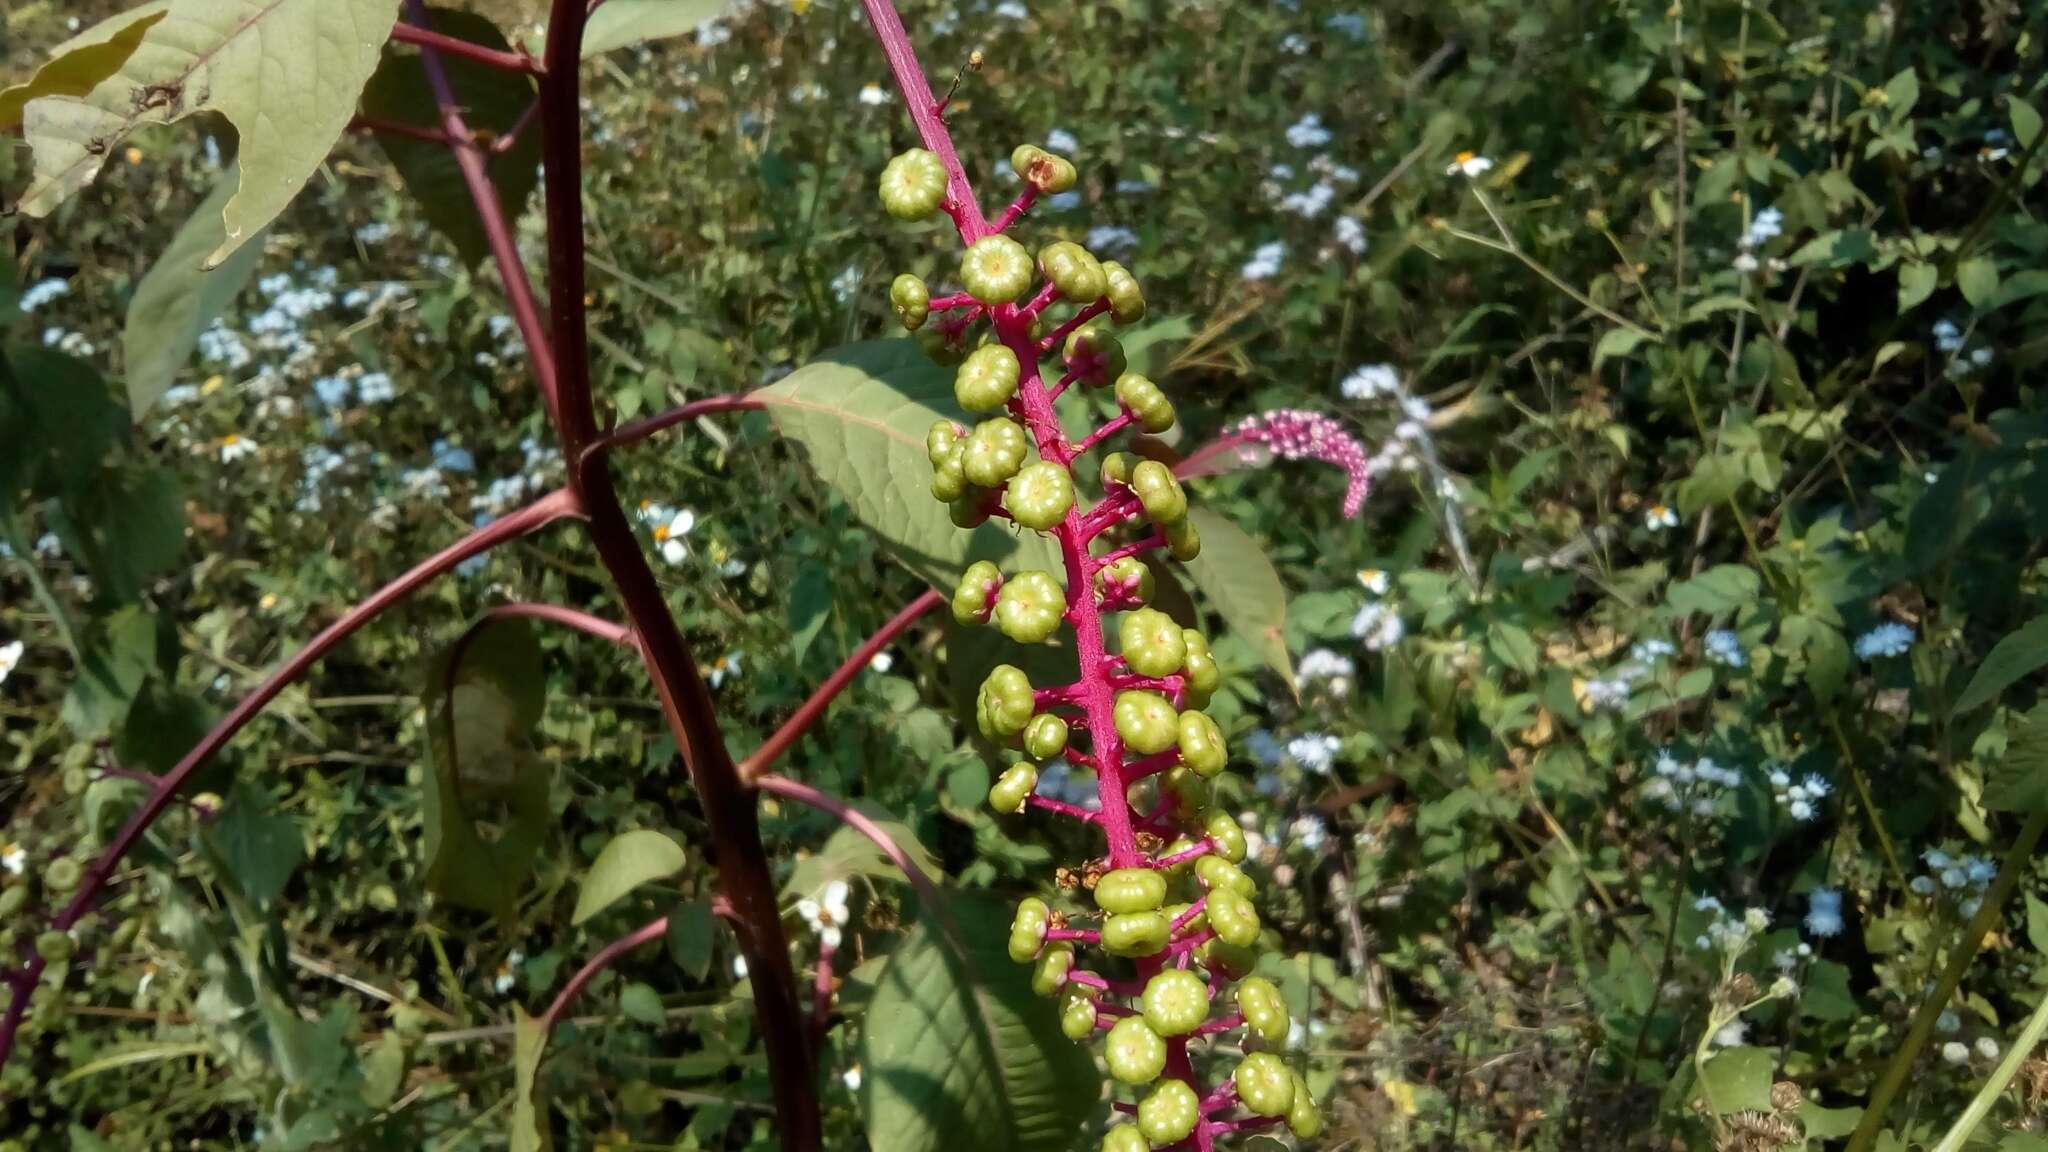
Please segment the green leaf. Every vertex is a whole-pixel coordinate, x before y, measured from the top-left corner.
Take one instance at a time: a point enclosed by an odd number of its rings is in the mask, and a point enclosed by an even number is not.
[[[665,1021],[665,1010],[660,996],[650,985],[640,982],[632,982],[623,987],[620,996],[620,1009],[628,1018],[643,1024],[658,1025]]]
[[[1988,773],[1981,802],[1986,809],[2032,813],[2048,810],[2048,701],[2021,715],[2014,717],[2008,727],[2006,752]]]
[[[2034,139],[2039,135],[2043,124],[2042,116],[2031,104],[2016,95],[2007,94],[2006,98],[2011,126],[2019,150],[2025,150],[2032,147]]]
[[[1805,975],[1799,997],[1799,1008],[1802,1016],[1829,1021],[1843,1021],[1857,1018],[1860,1012],[1850,985],[1850,975],[1847,967],[1831,961],[1819,960],[1813,963]]]
[[[1833,699],[1845,681],[1850,667],[1851,648],[1839,628],[1811,615],[1799,614],[1786,617],[1781,628],[1782,647],[1789,653],[1800,655],[1804,661],[1803,679],[1818,701],[1825,703]]]
[[[29,100],[52,95],[83,96],[118,70],[133,53],[147,31],[161,19],[171,0],[155,0],[109,17],[51,49],[46,60],[29,80],[0,91],[0,129],[12,130],[20,127],[24,108]]]
[[[1772,1112],[1770,1095],[1775,1067],[1775,1054],[1769,1050],[1751,1047],[1740,1047],[1721,1051],[1702,1062],[1700,1070],[1701,1089],[1712,1112],[1720,1116],[1745,1111]]]
[[[819,850],[797,861],[782,889],[783,900],[790,901],[816,896],[829,882],[861,876],[873,880],[903,882],[903,873],[865,834],[851,827],[839,827]],[[945,876],[942,864],[922,843],[907,824],[886,811],[862,800],[852,805],[888,834],[919,868],[936,881]]]
[[[1901,553],[1907,576],[1930,569],[1950,558],[1984,517],[1986,501],[1973,492],[1977,475],[1984,465],[1978,454],[1966,451],[1941,470],[1934,484],[1921,494],[1907,514],[1905,543]]]
[[[831,572],[824,564],[809,558],[800,560],[796,578],[790,587],[789,605],[792,651],[799,665],[829,619],[833,606],[833,584]]]
[[[1952,711],[1957,714],[1966,713],[1997,698],[2007,687],[2048,664],[2048,615],[2042,615],[2000,639],[1977,669],[1968,686],[1957,700]]]
[[[2048,905],[2031,893],[2026,893],[2025,898],[2027,911],[2026,928],[2029,943],[2037,953],[2048,954]]]
[[[591,15],[583,34],[581,57],[586,59],[623,47],[652,40],[688,35],[704,23],[718,17],[729,7],[729,0],[610,0]]]
[[[373,71],[397,14],[399,0],[265,0],[260,4],[222,4],[217,0],[174,0],[120,67],[82,96],[51,95],[29,101],[23,113],[23,132],[33,153],[33,174],[19,207],[26,215],[44,216],[87,184],[132,133],[148,125],[172,123],[202,112],[218,112],[234,125],[239,137],[240,189],[224,208],[224,240],[204,261],[215,266],[270,223],[318,168],[356,111],[357,96]]]
[[[69,496],[63,502],[64,519],[55,526],[67,550],[81,558],[109,599],[125,602],[137,600],[150,582],[174,565],[182,554],[185,502],[174,474],[164,468],[133,464],[103,473],[89,490]]]
[[[1712,454],[1701,457],[1690,476],[1679,484],[1678,501],[1681,515],[1689,520],[1705,508],[1723,503],[1736,494],[1748,480],[1748,474],[1740,457],[1730,454]]]
[[[541,1020],[529,1017],[515,1005],[515,1085],[509,1135],[511,1152],[545,1152],[551,1145],[536,1084],[537,1076],[548,1038],[547,1029]]]
[[[1919,97],[1920,87],[1917,75],[1912,68],[1908,67],[1895,74],[1885,85],[1883,89],[1887,105],[1894,120],[1901,119],[1910,114]]]
[[[708,976],[713,956],[716,923],[710,900],[694,899],[680,904],[670,913],[666,942],[671,957],[680,968],[694,980],[701,981]]]
[[[1965,298],[1973,307],[1983,308],[1992,303],[1998,291],[2000,279],[1996,264],[1989,257],[1976,257],[1961,262],[1956,269],[1957,284]]]
[[[1898,268],[1898,284],[1897,307],[1900,314],[1908,311],[1929,297],[1936,288],[1938,281],[1938,271],[1934,265],[1926,262],[1909,260],[1901,263]]]
[[[1118,340],[1125,353],[1129,369],[1157,380],[1165,379],[1171,359],[1168,346],[1181,344],[1194,336],[1195,330],[1191,317],[1185,314],[1177,314],[1147,320],[1132,328],[1118,332]]]
[[[213,269],[204,268],[205,259],[225,241],[221,212],[239,184],[239,166],[231,163],[220,181],[139,282],[128,307],[123,334],[130,417],[139,422],[189,362],[201,332],[232,303],[256,269],[262,257],[261,239],[240,248]]]
[[[1824,1107],[1809,1098],[1799,1109],[1798,1118],[1809,1141],[1820,1141],[1850,1135],[1861,1120],[1863,1109],[1855,1106],[1836,1108]]]
[[[429,702],[428,731],[432,766],[421,792],[427,886],[441,899],[508,919],[552,822],[548,771],[532,747],[530,735],[544,708],[544,680],[541,649],[524,621],[497,621],[474,629],[431,661],[424,696]]]
[[[244,780],[235,782],[217,819],[206,829],[206,843],[220,861],[219,877],[239,890],[243,898],[256,905],[267,905],[278,898],[303,859],[303,843],[295,819],[278,812],[268,793]]]
[[[1868,228],[1828,231],[1811,240],[1794,252],[1788,260],[1791,265],[1823,264],[1836,267],[1868,260],[1876,251],[1872,233]]]
[[[436,141],[381,131],[375,137],[432,228],[448,237],[465,263],[473,267],[489,255],[488,239],[452,149]],[[530,76],[443,53],[442,60],[461,102],[467,125],[480,136],[502,134],[515,125],[534,99],[535,85]],[[362,92],[364,115],[436,132],[441,128],[440,111],[416,51],[388,51]],[[538,180],[541,134],[537,128],[523,132],[510,148],[492,162],[491,175],[502,210],[511,221],[519,218]],[[487,18],[460,10],[429,9],[429,22],[433,30],[498,51],[510,47],[497,27]]]
[[[1626,328],[1615,328],[1604,333],[1595,348],[1594,364],[1595,370],[1609,358],[1626,356],[1635,350],[1645,339],[1644,334],[1635,330]]]
[[[158,626],[154,617],[132,605],[117,611],[108,619],[101,637],[82,639],[81,665],[61,707],[61,715],[76,737],[85,741],[103,737],[122,723],[146,679],[158,666]]]
[[[674,875],[687,865],[687,856],[683,848],[668,836],[658,831],[641,829],[622,833],[606,844],[583,878],[571,924],[580,924],[642,885]]]
[[[1680,613],[1698,612],[1712,615],[1740,608],[1754,602],[1761,588],[1760,578],[1754,570],[1740,565],[1728,564],[1709,568],[1698,576],[1672,585],[1668,595],[1668,602],[1672,609]]]
[[[870,1144],[896,1152],[949,1152],[966,1147],[982,1152],[1066,1152],[1097,1103],[1101,1086],[1088,1049],[1067,1041],[1058,1030],[1053,1002],[1031,995],[1027,969],[1010,962],[1004,950],[1010,911],[987,897],[959,893],[948,904],[966,954],[928,924],[919,923],[891,953],[865,1017],[861,1048],[863,1110]]]
[[[80,497],[100,481],[106,455],[127,435],[128,422],[107,383],[89,363],[44,348],[16,346],[0,351],[0,491],[10,496],[24,490],[37,497]]]
[[[363,1073],[361,1099],[371,1107],[380,1110],[388,1107],[396,1100],[404,1082],[406,1067],[406,1050],[404,1038],[395,1029],[385,1031],[380,1041],[360,1060]]]
[[[1057,572],[1063,569],[1053,545],[1034,533],[1013,534],[995,520],[970,533],[954,526],[944,505],[930,496],[931,470],[923,441],[932,424],[941,418],[970,423],[953,402],[951,374],[925,357],[912,341],[898,339],[864,342],[837,348],[774,384],[750,394],[765,403],[778,431],[801,444],[814,470],[903,563],[935,587],[951,588],[966,565],[977,559],[995,559],[1008,571],[1036,568]]]
[[[1526,628],[1508,621],[1496,619],[1487,624],[1488,647],[1503,664],[1527,675],[1533,675],[1537,669],[1540,651],[1534,638]]]
[[[1244,642],[1291,688],[1294,682],[1293,669],[1285,638],[1287,593],[1263,546],[1226,517],[1208,508],[1193,508],[1188,515],[1203,542],[1199,556],[1183,565],[1192,583],[1222,619],[1226,628]]]

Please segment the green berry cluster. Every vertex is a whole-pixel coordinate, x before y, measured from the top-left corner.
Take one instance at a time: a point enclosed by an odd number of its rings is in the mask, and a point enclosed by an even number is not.
[[[1156,549],[1185,562],[1201,550],[1184,490],[1167,464],[1115,452],[1103,459],[1101,503],[1083,507],[1070,466],[1079,449],[1067,440],[1050,401],[1065,386],[1112,387],[1121,416],[1088,443],[1126,425],[1157,435],[1175,423],[1174,406],[1155,382],[1131,370],[1113,327],[1145,316],[1144,294],[1129,270],[1064,239],[1043,245],[1035,258],[1001,227],[990,231],[971,207],[947,203],[948,175],[929,153],[917,149],[892,159],[881,180],[884,207],[900,219],[924,219],[944,204],[969,242],[958,270],[964,294],[935,299],[921,279],[899,275],[890,287],[890,306],[954,370],[955,399],[978,423],[936,422],[926,437],[933,495],[968,529],[997,514],[1058,543],[1064,573],[972,563],[954,586],[950,609],[962,625],[992,625],[1018,644],[1062,643],[1076,652],[1082,677],[1073,684],[1035,685],[1021,667],[1001,663],[986,676],[975,697],[976,723],[988,741],[1020,753],[988,790],[991,808],[1012,815],[1034,805],[1076,816],[1104,830],[1108,865],[1063,872],[1062,895],[1018,904],[1007,947],[1040,995],[1055,999],[1063,1032],[1078,1042],[1099,1035],[1110,1075],[1135,1091],[1135,1120],[1109,1129],[1103,1152],[1139,1152],[1235,1130],[1229,1114],[1282,1119],[1300,1138],[1314,1137],[1322,1125],[1308,1086],[1280,1055],[1292,1023],[1279,989],[1253,972],[1263,929],[1239,824],[1211,800],[1212,783],[1230,761],[1226,733],[1204,709],[1220,686],[1220,670],[1202,633],[1151,605],[1155,576],[1140,554]],[[1078,178],[1071,161],[1025,145],[1011,163],[1030,189],[1002,222],[1014,221],[1038,194],[1070,189]],[[1100,807],[1090,810],[1035,796],[1042,765],[1058,757],[1096,770]],[[1214,1071],[1230,1076],[1236,1093],[1207,1094],[1192,1080],[1213,1036],[1235,1032],[1241,1057]],[[1042,311],[1058,304],[1072,311],[1049,337]],[[1049,384],[1039,362],[1055,356],[1064,376]],[[1112,532],[1128,538],[1104,557],[1095,545]],[[966,328],[984,317],[992,329],[977,344]],[[1083,965],[1086,953],[1101,955],[1100,973]]]

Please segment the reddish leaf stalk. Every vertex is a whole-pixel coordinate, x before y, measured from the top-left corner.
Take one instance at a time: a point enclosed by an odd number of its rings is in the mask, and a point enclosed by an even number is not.
[[[760,410],[766,406],[762,401],[746,395],[723,395],[686,403],[650,417],[623,425],[585,445],[582,455],[587,458],[636,443],[678,424],[709,415],[727,412]]]
[[[55,930],[68,931],[90,911],[121,859],[172,803],[188,779],[288,686],[298,680],[322,657],[370,621],[436,577],[503,542],[524,535],[559,518],[580,512],[573,492],[558,490],[473,532],[399,576],[321,631],[262,681],[168,772],[156,780],[149,796],[86,870],[72,899],[51,922]],[[0,1066],[5,1064],[29,1002],[29,995],[47,966],[41,955],[31,955],[25,966],[10,978],[12,986],[6,1014],[0,1018]]]
[[[942,918],[946,915],[944,897],[937,885],[918,865],[888,831],[851,805],[812,786],[768,772],[752,781],[760,791],[828,813],[867,837],[903,873],[920,895]]]
[[[493,49],[431,30],[419,18],[419,13],[409,5],[408,10],[412,23],[401,22],[394,26],[390,37],[395,41],[450,53],[484,65],[508,71],[523,72],[539,75],[544,72],[540,64],[528,53]]]
[[[946,598],[935,590],[927,590],[878,629],[850,655],[762,745],[738,766],[742,779],[753,780],[764,772],[821,719],[830,705],[876,657],[922,616],[946,602]]]
[[[663,916],[608,944],[583,965],[557,995],[540,1019],[544,1036],[550,1034],[584,990],[595,978],[623,956],[647,943],[662,939],[669,927],[669,917]]]
[[[549,604],[520,602],[494,606],[480,615],[479,622],[514,618],[535,619],[568,627],[614,644],[627,645],[633,643],[633,634],[630,628],[575,609]]]

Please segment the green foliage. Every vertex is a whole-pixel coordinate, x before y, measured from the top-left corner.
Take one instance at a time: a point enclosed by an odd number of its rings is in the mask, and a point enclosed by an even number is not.
[[[230,163],[216,186],[138,283],[123,328],[123,352],[127,366],[126,384],[131,419],[143,419],[191,359],[201,332],[223,312],[248,284],[262,257],[261,237],[240,247],[213,268],[205,267],[206,258],[225,241],[221,211],[240,186],[239,167]]]
[[[684,850],[665,834],[650,830],[636,830],[620,834],[605,845],[582,878],[572,922],[579,924],[623,898],[640,886],[675,875],[687,866],[688,858]]]

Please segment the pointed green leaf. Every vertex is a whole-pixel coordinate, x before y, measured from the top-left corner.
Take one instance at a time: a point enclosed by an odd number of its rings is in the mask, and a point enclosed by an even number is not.
[[[2010,120],[2015,140],[2020,150],[2031,148],[2043,125],[2042,115],[2030,104],[2016,95],[2008,94],[2006,98]]]
[[[205,268],[205,260],[225,241],[221,212],[239,186],[239,164],[230,164],[222,178],[138,284],[128,309],[123,335],[130,417],[139,422],[188,364],[201,332],[226,309],[254,273],[263,253],[261,239],[239,248],[215,268]]]
[[[1973,676],[1968,686],[1956,702],[1953,711],[1958,714],[1968,712],[1996,698],[2006,687],[2048,664],[2048,614],[2036,618],[1998,641]]]
[[[488,239],[452,150],[439,142],[392,133],[377,133],[377,141],[420,206],[427,223],[450,239],[465,263],[474,266],[489,255]],[[506,132],[516,124],[535,96],[535,84],[529,76],[443,53],[442,58],[454,90],[459,94],[466,122],[479,137]],[[367,116],[435,132],[441,128],[440,112],[417,51],[393,49],[387,52],[362,93],[362,107]],[[526,131],[491,166],[492,181],[507,219],[517,220],[537,183],[541,133],[534,127]],[[468,12],[430,8],[429,23],[435,31],[492,49],[503,50],[510,46],[491,20]]]
[[[2027,713],[2013,718],[2008,728],[2007,745],[2004,755],[1988,774],[1982,800],[1984,807],[2000,811],[2035,812],[2048,811],[2048,702],[2037,705]]]
[[[730,6],[728,0],[610,0],[591,15],[583,33],[581,56],[586,59],[623,47],[652,40],[677,37],[692,33],[701,25],[716,18]]]
[[[1919,261],[1906,261],[1899,265],[1897,304],[1898,310],[1902,313],[1916,306],[1931,295],[1938,283],[1938,271],[1934,265]]]
[[[821,849],[797,861],[781,891],[782,898],[790,902],[816,896],[831,882],[860,876],[872,880],[901,882],[904,873],[863,833],[851,827],[841,827],[832,834]],[[926,875],[938,881],[946,876],[942,865],[921,842],[909,825],[886,810],[863,800],[853,806],[880,827]]]
[[[975,559],[992,559],[1009,571],[1031,568],[1062,571],[1056,552],[1042,536],[1011,532],[994,520],[969,533],[953,525],[945,505],[930,496],[931,470],[924,444],[927,431],[940,418],[969,423],[953,401],[951,371],[929,361],[911,340],[895,339],[857,343],[834,350],[752,396],[764,402],[779,432],[802,445],[813,469],[883,541],[898,559],[937,588],[952,588],[964,568]]]
[[[509,1138],[511,1152],[543,1152],[550,1147],[548,1130],[537,1093],[536,1080],[549,1035],[543,1021],[528,1016],[515,1005],[515,1083]]]
[[[0,129],[12,130],[20,126],[24,108],[30,100],[49,95],[83,96],[117,71],[133,53],[147,31],[162,18],[171,0],[152,0],[144,5],[113,15],[56,46],[30,79],[0,91]]]
[[[253,904],[266,905],[278,899],[303,857],[303,844],[295,819],[277,811],[269,793],[245,781],[236,782],[218,816],[206,830],[206,845],[220,860],[219,875]]]
[[[961,893],[948,901],[967,954],[958,953],[944,935],[921,923],[892,951],[866,1013],[862,1039],[862,1092],[869,1143],[892,1152],[948,1152],[965,1147],[984,1152],[1067,1152],[1100,1096],[1100,1080],[1087,1048],[1069,1042],[1058,1032],[1054,1002],[1031,995],[1027,970],[1011,962],[1004,951],[1010,911],[993,900]]]
[[[19,210],[42,217],[94,179],[103,164],[133,132],[148,125],[171,123],[204,111],[219,112],[237,128],[241,188],[224,208],[224,240],[205,260],[216,265],[274,220],[325,158],[355,113],[357,96],[374,70],[397,14],[399,0],[248,0],[228,5],[215,0],[174,0],[118,69],[83,96],[52,95],[29,101],[23,113],[24,134],[33,153],[33,174]]]
[[[1724,564],[1709,568],[1696,577],[1673,584],[1669,590],[1668,601],[1671,608],[1678,613],[1702,613],[1712,615],[1735,610],[1754,602],[1761,588],[1760,578],[1755,571],[1742,565]]]
[[[1992,303],[1998,292],[2000,277],[1995,263],[1989,257],[1977,257],[1960,262],[1956,270],[1956,279],[1958,287],[1968,302],[1974,307],[1983,308]]]
[[[1641,344],[1645,338],[1643,334],[1635,330],[1626,328],[1614,328],[1603,334],[1595,349],[1594,365],[1596,369],[1609,358],[1625,357]]]
[[[670,914],[666,942],[670,955],[677,965],[694,980],[702,981],[708,976],[712,960],[716,927],[713,909],[708,899],[693,899],[677,906]]]
[[[1223,620],[1226,627],[1247,645],[1292,689],[1293,669],[1285,638],[1287,592],[1263,547],[1228,518],[1207,508],[1193,508],[1188,514],[1202,541],[1201,553],[1183,567],[1199,593]]]
[[[634,830],[616,836],[603,848],[582,881],[571,923],[580,924],[640,886],[679,873],[688,862],[684,849],[663,833],[651,830]]]
[[[1719,1116],[1745,1111],[1772,1112],[1770,1096],[1775,1068],[1775,1054],[1768,1049],[1740,1047],[1720,1051],[1704,1061],[1700,1069],[1702,1092],[1710,1110]]]

